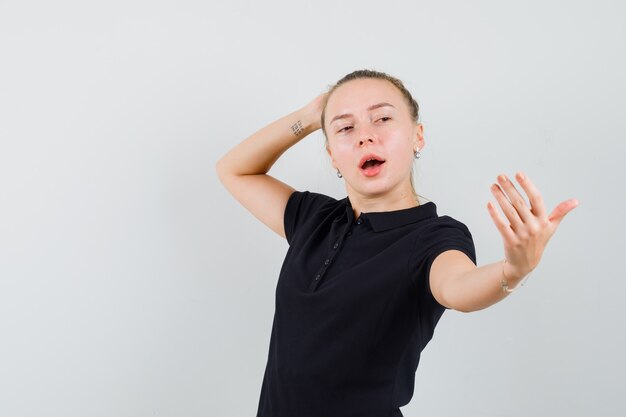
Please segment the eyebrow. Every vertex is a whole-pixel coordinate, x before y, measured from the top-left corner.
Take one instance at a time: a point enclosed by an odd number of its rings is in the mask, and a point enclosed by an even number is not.
[[[379,108],[387,106],[394,108],[396,107],[389,103],[385,102],[380,102],[382,103],[375,104],[367,108],[367,111],[370,111]],[[353,116],[353,115],[349,113],[344,113],[346,114],[341,114],[334,117],[329,123],[329,125],[333,123],[335,121],[340,119],[347,118]]]

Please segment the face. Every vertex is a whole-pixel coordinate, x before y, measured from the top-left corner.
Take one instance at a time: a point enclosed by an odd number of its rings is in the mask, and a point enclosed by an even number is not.
[[[328,100],[325,113],[325,126],[328,140],[327,149],[335,169],[339,169],[345,181],[349,193],[354,192],[364,196],[383,196],[388,194],[399,195],[412,194],[410,179],[415,150],[423,148],[423,126],[415,122],[411,117],[409,108],[403,95],[391,82],[379,79],[358,79],[347,82],[335,89]],[[366,162],[369,158],[375,161]]]

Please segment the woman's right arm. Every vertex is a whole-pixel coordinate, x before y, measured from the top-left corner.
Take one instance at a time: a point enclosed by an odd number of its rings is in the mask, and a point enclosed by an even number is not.
[[[327,93],[323,93],[306,106],[275,121],[260,130],[233,148],[217,162],[216,168],[219,179],[230,193],[247,209],[262,222],[281,236],[285,238],[284,223],[284,213],[287,202],[290,196],[295,190],[290,186],[267,174],[274,163],[285,151],[311,133],[320,128],[321,113]]]

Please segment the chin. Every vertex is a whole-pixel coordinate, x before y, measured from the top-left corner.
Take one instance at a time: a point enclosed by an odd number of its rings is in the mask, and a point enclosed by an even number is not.
[[[379,195],[383,195],[387,193],[392,189],[387,182],[383,180],[384,181],[373,181],[369,184],[362,184],[357,188],[352,188],[357,192],[364,195],[370,195],[374,196]]]

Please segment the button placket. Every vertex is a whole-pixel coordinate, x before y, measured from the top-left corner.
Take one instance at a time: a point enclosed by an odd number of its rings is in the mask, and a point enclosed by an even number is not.
[[[341,232],[340,230],[335,230],[334,234],[336,239],[333,244],[330,252],[324,260],[322,265],[318,272],[313,279],[308,289],[313,292],[321,285],[322,278],[327,271],[334,258],[338,254],[338,250],[341,246],[347,235],[351,235],[351,224],[349,220],[346,225]],[[337,218],[333,221],[338,222],[342,219],[341,218]]]

